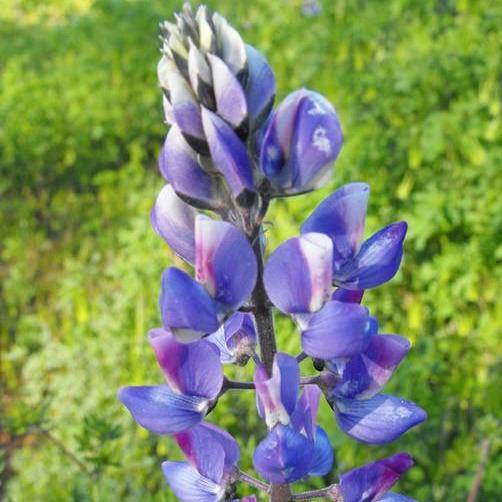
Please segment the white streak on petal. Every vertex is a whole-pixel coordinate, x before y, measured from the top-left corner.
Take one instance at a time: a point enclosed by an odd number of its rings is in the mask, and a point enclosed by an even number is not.
[[[328,298],[331,292],[332,268],[332,257],[333,247],[332,242],[326,235],[318,233],[308,233],[302,235],[299,239],[300,248],[305,258],[310,275],[311,285],[311,296],[309,308],[310,312],[315,312],[320,309]]]

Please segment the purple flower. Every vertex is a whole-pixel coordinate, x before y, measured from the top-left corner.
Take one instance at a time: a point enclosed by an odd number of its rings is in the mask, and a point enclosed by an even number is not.
[[[321,310],[313,314],[307,315],[296,315],[295,319],[301,331],[302,350],[311,357],[322,359],[345,358],[355,356],[365,349],[371,337],[373,324],[367,308],[355,303],[347,303],[331,300],[325,304]]]
[[[371,325],[368,310],[357,303],[342,302],[337,300],[329,300],[331,293],[332,262],[333,246],[332,242],[326,235],[318,233],[307,233],[282,243],[272,254],[265,267],[264,282],[269,298],[283,312],[293,314],[302,336],[302,347],[305,353],[313,357],[327,359],[353,356],[362,351],[366,346],[369,340]]]
[[[332,254],[333,246],[331,240],[322,233],[306,233],[302,236],[290,239],[279,246],[270,257],[267,263],[264,274],[264,282],[270,300],[284,313],[308,313],[318,311],[329,297],[331,292],[332,264]]]
[[[255,382],[257,398],[257,407],[260,415],[264,418],[269,429],[267,437],[258,444],[253,456],[253,462],[256,470],[266,479],[275,483],[289,483],[308,475],[324,475],[331,469],[333,461],[333,453],[327,436],[323,429],[316,425],[316,421],[320,392],[318,386],[306,386],[300,399],[297,398],[299,386],[299,369],[297,360],[285,354],[279,353],[275,356],[271,378],[267,376],[263,366],[258,366],[255,373]]]
[[[217,501],[222,499],[228,486],[232,484],[240,454],[239,447],[231,435],[215,426],[207,423],[203,423],[187,431],[175,435],[175,439],[187,458],[187,462],[178,462],[166,461],[161,465],[167,481],[176,496],[182,501]]]
[[[162,279],[162,288],[160,298],[160,308],[165,328],[170,330],[181,340],[189,342],[199,338],[204,335],[215,332],[226,315],[238,309],[248,298],[255,284],[257,275],[257,265],[255,255],[245,235],[233,225],[227,222],[213,220],[200,214],[195,221],[195,257],[196,281],[181,270],[171,267],[164,272]]]
[[[366,349],[361,353],[347,360],[328,361],[325,366],[338,375],[339,380],[326,395],[334,410],[339,426],[350,436],[361,442],[373,444],[386,444],[396,439],[408,430],[426,419],[426,413],[415,404],[407,400],[389,395],[378,394],[390,378],[400,362],[406,355],[410,347],[408,340],[396,335],[381,335],[373,334]]]
[[[397,482],[399,478],[411,468],[413,464],[411,457],[406,453],[400,453],[390,457],[374,462],[342,474],[340,478],[340,490],[344,502],[362,502],[402,500],[412,500],[399,494],[387,494],[388,490]]]
[[[149,340],[154,350],[158,362],[164,374],[167,384],[155,386],[137,386],[121,388],[119,398],[141,426],[157,434],[175,434],[189,429],[202,421],[211,403],[218,395],[223,382],[223,374],[217,349],[210,343],[202,340],[189,344],[179,343],[171,333],[161,328],[149,332]]]
[[[324,185],[330,176],[331,165],[337,158],[342,146],[342,136],[341,127],[335,110],[325,98],[316,92],[303,89],[288,95],[274,113],[263,136],[260,154],[260,166],[263,173],[270,182],[276,193],[291,195],[308,191]]]
[[[341,429],[356,440],[373,444],[389,443],[425,419],[425,412],[409,401],[380,393],[409,349],[409,342],[398,335],[378,335],[378,322],[361,303],[365,291],[392,279],[400,266],[407,223],[393,223],[363,241],[369,186],[360,182],[343,186],[322,202],[302,225],[300,235],[280,244],[264,264],[266,213],[271,199],[309,192],[327,182],[342,146],[342,131],[335,109],[323,96],[303,88],[292,93],[273,111],[276,78],[263,55],[243,41],[238,32],[220,15],[201,5],[194,14],[188,2],[171,22],[161,23],[162,57],[157,68],[166,122],[171,126],[159,157],[159,168],[167,183],[160,192],[150,215],[153,228],[193,270],[193,274],[171,266],[163,272],[159,304],[163,327],[152,330],[148,337],[165,378],[164,385],[124,387],[118,397],[141,426],[155,433],[172,435],[187,459],[182,462],[165,461],[161,466],[167,481],[178,500],[193,502],[237,501],[236,483],[245,482],[262,492],[274,494],[278,486],[312,476],[324,476],[332,470],[334,455],[327,432],[317,422],[320,397],[323,392]],[[253,467],[270,485],[237,469],[241,450],[230,434],[203,420],[221,399],[231,399],[231,390],[255,391],[256,407],[268,430],[253,452]],[[406,496],[387,492],[412,463],[409,455],[402,453],[342,474],[340,482],[316,493],[347,502],[410,500]],[[276,350],[272,305],[291,317],[300,331],[303,352],[296,358]],[[222,364],[245,365],[251,359],[255,366],[253,382],[236,381],[224,376]],[[299,362],[309,355],[320,374],[301,378]],[[292,498],[307,499],[314,494],[304,493]],[[256,502],[254,494],[241,500]]]
[[[249,359],[254,354],[257,341],[256,329],[254,318],[251,314],[237,312],[230,317],[218,330],[206,339],[219,348],[221,362],[225,364],[232,363],[240,365],[245,365]]]
[[[403,221],[386,226],[361,244],[363,235],[366,211],[369,194],[369,186],[364,183],[350,183],[340,188],[318,205],[301,227],[301,233],[319,232],[329,236],[333,243],[333,279],[334,283],[346,289],[357,290],[373,288],[391,279],[397,271],[401,262],[403,251],[403,243],[407,229],[407,224]]]

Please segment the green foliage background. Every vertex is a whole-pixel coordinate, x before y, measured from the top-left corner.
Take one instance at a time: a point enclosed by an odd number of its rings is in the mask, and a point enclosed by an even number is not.
[[[58,501],[173,500],[161,477],[159,463],[180,456],[171,439],[154,437],[137,427],[114,397],[120,385],[161,381],[145,336],[148,329],[158,325],[157,299],[161,269],[177,261],[149,227],[149,210],[162,183],[154,162],[165,133],[155,70],[158,55],[157,24],[181,5],[169,0],[0,0],[0,320],[1,361],[0,498],[11,501]],[[410,337],[414,349],[387,389],[421,404],[429,413],[429,421],[387,448],[356,445],[338,432],[329,409],[323,404],[321,418],[336,447],[337,467],[326,480],[312,479],[312,488],[335,480],[337,473],[374,458],[405,449],[413,455],[417,464],[398,488],[419,500],[465,500],[480,464],[480,444],[490,444],[479,500],[500,501],[502,486],[500,446],[501,387],[500,342],[502,311],[499,299],[502,222],[501,59],[502,3],[488,0],[348,0],[324,1],[322,16],[303,17],[300,0],[208,1],[241,30],[245,39],[266,53],[277,74],[280,98],[301,85],[326,94],[339,110],[346,139],[331,185],[318,193],[275,203],[271,213],[270,248],[297,232],[298,225],[320,199],[345,181],[365,180],[372,185],[368,232],[397,219],[407,219],[410,226],[403,269],[389,285],[368,293],[366,302],[385,330]],[[242,440],[244,466],[249,469],[251,452],[265,430],[254,412],[251,394],[227,394],[211,417]],[[287,321],[278,318],[279,344],[283,350],[297,350],[299,338]],[[237,375],[246,379],[248,368]]]

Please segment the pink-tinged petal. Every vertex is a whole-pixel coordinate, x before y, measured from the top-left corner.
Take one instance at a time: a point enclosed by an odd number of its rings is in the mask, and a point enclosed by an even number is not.
[[[178,444],[183,451],[187,459],[197,470],[203,476],[210,479],[216,483],[221,484],[224,473],[234,468],[238,461],[240,456],[240,451],[238,446],[232,436],[225,431],[211,424],[205,423],[201,424],[189,430],[176,435],[175,438]]]
[[[337,288],[333,293],[331,297],[332,300],[336,300],[341,302],[350,303],[361,303],[364,294],[364,290],[349,290],[341,288]]]
[[[253,455],[253,463],[256,470],[262,477],[273,483],[290,483],[302,478],[308,473],[314,456],[314,448],[313,443],[306,438],[303,434],[299,433],[289,426],[277,424],[269,433],[265,439],[258,444]]]
[[[187,343],[201,338],[204,334],[211,333],[217,330],[219,326],[218,315],[216,304],[203,287],[182,270],[172,267],[165,270],[162,276],[162,288],[159,303],[164,327],[172,332],[179,340]]]
[[[245,207],[249,207],[253,202],[255,198],[255,190],[252,171],[252,165],[245,146],[241,140],[227,123],[215,114],[204,107],[202,110],[202,120],[211,156],[216,167],[224,176],[229,186],[232,193],[239,205]]]
[[[124,387],[119,391],[118,398],[128,409],[138,424],[150,431],[159,434],[175,434],[191,428],[201,422],[208,408],[208,400],[201,397],[184,395],[176,393],[166,385],[160,386],[148,386]]]
[[[269,297],[273,304],[285,313],[305,313],[318,311],[329,297],[331,290],[332,256],[332,243],[327,236],[317,233],[309,233],[289,240],[278,247],[270,257],[266,265],[264,273],[264,283]]]
[[[329,178],[332,163],[336,160],[342,145],[342,134],[336,111],[322,96],[314,92],[303,89],[288,95],[274,113],[265,133],[261,144],[260,163],[261,169],[278,193],[294,194],[318,188]]]
[[[170,185],[165,185],[160,192],[151,213],[151,222],[153,227],[157,234],[161,236],[174,251],[179,256],[192,265],[195,263],[195,219],[198,214],[196,210],[180,199]]]
[[[412,467],[413,461],[407,453],[399,453],[390,457],[371,463],[350,471],[341,475],[340,480],[340,488],[344,502],[370,502],[379,500],[394,500],[392,499],[381,498],[399,479],[403,475]],[[401,500],[410,500],[405,498]]]
[[[303,224],[301,228],[301,233],[312,232],[320,232],[330,237],[334,244],[333,255],[334,271],[338,270],[346,260],[354,257],[359,250],[364,232],[365,219],[370,189],[366,183],[350,183],[341,187],[319,204]]]
[[[262,124],[269,114],[272,108],[276,91],[276,86],[275,77],[267,61],[263,55],[252,46],[247,45],[246,48],[248,63],[248,80],[245,88],[251,130],[254,130]]]
[[[181,133],[178,127],[172,126],[167,136],[162,150],[159,157],[159,167],[163,176],[172,186],[178,195],[192,204],[204,209],[218,208],[221,203],[218,197],[218,188],[214,178],[208,175],[202,168],[198,161],[196,152],[190,147]]]
[[[240,83],[227,65],[218,57],[212,54],[208,54],[208,59],[211,66],[213,78],[213,85],[215,96],[218,116],[220,116],[236,129],[243,124],[247,117],[247,106],[244,91]]]
[[[334,453],[327,434],[321,427],[317,426],[315,435],[314,452],[314,456],[309,472],[309,476],[323,476],[329,473],[332,469],[334,458]]]
[[[217,349],[210,343],[204,340],[200,340],[189,344],[181,343],[168,331],[161,328],[150,330],[148,337],[156,355],[157,360],[171,388],[180,393],[213,399],[219,394],[223,381],[223,374]]]
[[[347,289],[356,290],[374,288],[388,281],[395,275],[399,268],[403,253],[403,243],[407,229],[407,223],[403,221],[387,226],[365,241],[356,257],[348,262],[339,270],[334,272],[334,282]]]
[[[213,438],[222,446],[225,454],[225,469],[228,470],[236,466],[240,458],[240,449],[235,439],[226,431],[210,423],[204,423],[204,426],[208,432],[212,434]]]
[[[226,308],[236,310],[248,299],[255,285],[257,276],[257,261],[251,245],[243,233],[236,227],[228,222],[213,220],[201,215],[196,218],[195,228],[196,252],[196,278],[206,289],[212,297]]]
[[[290,417],[294,412],[296,405],[299,387],[300,375],[298,363],[295,358],[283,353],[277,353],[275,356],[272,371],[272,375],[269,377],[263,365],[257,364],[254,376],[254,381],[256,389],[257,406],[260,416],[264,416],[268,427],[272,429],[278,422],[287,425],[290,421]]]
[[[202,476],[187,462],[175,462],[167,461],[162,463],[162,469],[165,477],[173,492],[178,499],[183,502],[216,502],[220,500],[224,494],[225,489],[209,479]]]
[[[319,312],[309,315],[297,316],[297,321],[301,329],[302,347],[305,353],[312,357],[323,359],[344,358],[354,356],[365,349],[369,341],[371,325],[368,310],[359,304],[346,303],[330,300]]]
[[[176,441],[183,452],[188,462],[196,469],[198,473],[219,485],[223,476],[224,468],[224,451],[221,445],[214,441],[209,433],[200,425],[199,425],[176,435],[175,436]]]
[[[360,354],[352,358],[345,364],[341,373],[341,382],[333,389],[336,395],[350,399],[371,397],[378,393],[389,380],[402,359],[406,356],[410,348],[409,341],[397,335],[375,335],[370,338],[369,346]]]
[[[349,436],[361,442],[371,444],[386,444],[392,442],[413,427],[426,420],[426,412],[415,404],[404,399],[388,395],[378,394],[370,399],[355,400],[337,399],[335,403],[335,411],[338,424]]]

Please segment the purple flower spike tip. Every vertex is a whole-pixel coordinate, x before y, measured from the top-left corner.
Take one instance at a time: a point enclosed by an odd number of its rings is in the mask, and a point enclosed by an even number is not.
[[[170,185],[165,185],[160,192],[154,205],[151,212],[151,219],[152,225],[157,234],[161,236],[175,252],[179,256],[192,265],[195,263],[195,219],[198,214],[196,210],[180,199]]]
[[[264,174],[278,193],[291,195],[315,189],[323,185],[330,176],[331,165],[337,158],[341,148],[343,139],[340,124],[335,110],[327,100],[317,93],[303,89],[288,95],[274,113],[263,137],[260,156],[260,166]]]
[[[255,285],[257,276],[257,264],[255,255],[251,246],[244,234],[235,226],[227,222],[213,220],[200,214],[196,219],[195,230],[196,252],[196,278],[206,289],[213,298],[227,309],[235,310],[241,306],[250,295]]]
[[[318,311],[329,297],[331,290],[332,262],[332,243],[328,237],[319,233],[308,233],[301,236],[288,240],[276,249],[267,262],[264,274],[264,284],[272,303],[285,313],[306,313]]]
[[[202,286],[181,270],[172,267],[165,270],[162,277],[162,288],[159,303],[164,327],[172,331],[179,340],[185,342],[191,342],[200,338],[205,334],[211,333],[217,330],[219,325],[217,306],[214,301]]]
[[[340,480],[340,488],[344,502],[359,502],[364,501],[368,502],[384,500],[410,500],[406,498],[402,499],[382,498],[386,493],[399,479],[404,474],[412,467],[413,461],[407,453],[399,453],[390,457],[371,463],[350,471],[341,475]]]

